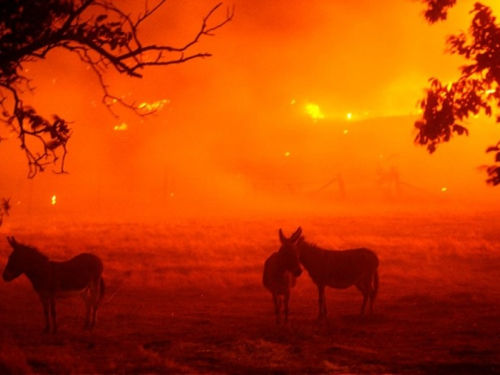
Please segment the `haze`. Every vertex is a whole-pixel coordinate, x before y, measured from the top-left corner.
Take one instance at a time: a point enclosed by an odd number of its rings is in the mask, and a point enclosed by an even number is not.
[[[252,1],[235,0],[223,6],[235,6],[235,20],[195,47],[196,51],[211,52],[213,57],[167,68],[145,71],[143,80],[130,79],[111,73],[104,76],[113,93],[131,101],[162,104],[160,112],[144,119],[123,108],[116,107],[117,119],[101,103],[102,91],[94,74],[69,53],[52,54],[48,59],[25,67],[27,76],[33,78],[34,94],[26,93],[25,101],[48,115],[55,113],[74,123],[67,161],[68,175],[55,175],[49,170],[28,181],[26,161],[14,137],[0,145],[0,196],[11,197],[13,217],[67,215],[69,221],[79,217],[110,218],[174,217],[178,215],[210,215],[327,210],[363,211],[371,207],[434,207],[489,208],[498,203],[498,191],[485,185],[486,174],[476,168],[492,161],[483,151],[499,138],[493,120],[479,118],[471,123],[471,136],[440,147],[434,156],[413,145],[413,124],[428,78],[436,76],[445,81],[457,77],[460,60],[444,53],[446,36],[467,28],[472,1],[462,3],[451,12],[447,22],[430,27],[422,17],[422,5],[417,1]],[[177,45],[193,36],[203,16],[216,4],[212,1],[171,1],[143,28],[143,39]]]

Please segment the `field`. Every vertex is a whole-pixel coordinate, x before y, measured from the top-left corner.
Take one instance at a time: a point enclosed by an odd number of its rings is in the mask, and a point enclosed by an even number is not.
[[[60,332],[56,335],[42,335],[43,321],[42,308],[25,275],[11,283],[0,282],[2,329],[0,333],[0,373],[328,373],[477,374],[500,373],[500,224],[494,214],[413,214],[392,213],[383,215],[352,216],[338,215],[280,219],[271,217],[240,219],[185,219],[174,222],[110,223],[67,223],[54,221],[30,225],[8,223],[1,228],[1,236],[15,235],[18,241],[34,245],[54,259],[66,259],[80,252],[89,251],[99,254],[105,263],[107,299],[100,313],[96,329],[90,333],[83,331],[83,302],[78,298],[62,300],[58,305]],[[380,256],[380,291],[373,316],[357,316],[362,296],[353,288],[342,291],[327,289],[329,315],[325,321],[317,322],[317,291],[305,272],[292,293],[290,324],[276,327],[271,296],[261,285],[263,261],[278,248],[278,228],[289,234],[300,224],[307,239],[327,248],[370,247]],[[0,247],[2,269],[10,251],[7,241],[1,240]]]

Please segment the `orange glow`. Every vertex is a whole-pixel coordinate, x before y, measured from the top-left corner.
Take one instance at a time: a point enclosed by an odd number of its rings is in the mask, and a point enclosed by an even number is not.
[[[148,113],[153,112],[155,112],[160,110],[167,104],[171,102],[167,99],[162,99],[164,100],[159,100],[152,103],[142,102],[142,103],[138,105],[138,109],[142,112]]]
[[[47,202],[55,185],[60,195],[70,191],[73,198],[64,200],[64,208],[80,210],[91,216],[156,215],[221,215],[226,212],[243,215],[244,211],[272,210],[281,215],[284,210],[352,206],[361,207],[405,204],[423,207],[426,199],[464,199],[488,202],[499,192],[486,186],[484,172],[478,173],[475,167],[491,163],[491,156],[484,153],[485,147],[496,142],[497,135],[485,116],[472,120],[468,139],[454,139],[431,156],[413,145],[413,123],[421,110],[416,104],[423,96],[430,77],[437,77],[443,82],[455,81],[462,61],[443,53],[447,36],[467,29],[473,2],[458,3],[446,22],[430,27],[423,18],[421,1],[349,2],[345,1],[291,2],[282,0],[253,2],[234,0],[237,16],[232,23],[194,46],[198,51],[211,52],[213,57],[178,65],[144,70],[144,78],[137,80],[111,73],[105,75],[112,113],[102,102],[102,92],[92,69],[80,65],[65,51],[55,51],[47,59],[25,65],[23,74],[32,79],[36,90],[24,100],[48,115],[55,113],[74,123],[74,135],[68,144],[67,169],[70,173],[63,176],[46,173],[40,178],[26,183],[26,167],[14,135],[0,128],[0,150],[10,166],[0,169],[1,196],[10,196],[28,211],[29,202]],[[168,34],[180,45],[199,25],[205,7],[199,2],[171,2],[141,34],[150,43],[161,43]],[[115,98],[119,98],[137,108],[140,115],[121,106]],[[143,12],[142,7],[130,1],[131,11]],[[440,181],[446,181],[446,194],[441,194]]]
[[[114,128],[115,131],[124,131],[128,129],[128,125],[124,122],[118,125],[115,125]]]
[[[316,121],[322,119],[326,118],[325,117],[320,108],[319,105],[312,103],[308,103],[305,107],[306,112],[312,119]]]
[[[454,82],[464,61],[444,53],[446,37],[468,29],[474,0],[457,1],[446,22],[431,26],[424,21],[422,0],[228,0],[220,8],[235,6],[234,21],[193,45],[192,53],[212,53],[212,57],[153,68],[145,64],[141,80],[102,69],[105,91],[93,70],[79,60],[98,59],[93,51],[81,56],[59,49],[38,62],[22,64],[35,92],[23,92],[23,103],[37,108],[47,119],[54,113],[70,122],[73,131],[64,163],[68,174],[53,174],[51,165],[33,179],[28,181],[26,159],[16,134],[0,121],[0,198],[10,198],[13,203],[0,228],[1,273],[7,264],[10,248],[6,236],[36,247],[55,261],[63,261],[83,252],[95,253],[103,260],[105,292],[99,308],[96,330],[83,332],[86,301],[57,301],[59,334],[41,336],[45,316],[25,274],[11,284],[1,280],[0,373],[346,373],[492,373],[500,369],[500,294],[498,285],[500,260],[500,187],[487,187],[485,169],[496,157],[484,151],[500,139],[496,116],[466,119],[469,137],[455,137],[432,154],[414,144],[414,124],[422,110],[418,105],[432,76],[445,83]],[[370,248],[379,255],[380,285],[373,315],[359,316],[366,282],[359,282],[360,290],[326,288],[328,316],[318,323],[318,291],[306,268],[291,291],[289,324],[276,325],[272,297],[262,285],[265,259],[280,249],[279,228],[289,237],[300,225],[305,240],[327,249]],[[219,0],[104,0],[97,12],[108,13],[111,5],[124,6],[129,20],[144,26],[137,35],[145,44],[183,46],[198,32],[206,12]],[[162,7],[148,23],[140,17],[161,2]],[[154,61],[156,54],[151,53],[137,61]],[[80,18],[97,22],[98,14]],[[292,281],[279,266],[275,272]],[[0,93],[1,110],[8,105]],[[40,37],[52,35],[50,27]]]

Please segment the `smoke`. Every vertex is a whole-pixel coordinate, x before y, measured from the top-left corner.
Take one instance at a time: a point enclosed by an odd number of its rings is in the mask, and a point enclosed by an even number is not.
[[[157,114],[144,119],[122,108],[113,107],[114,115],[102,105],[102,90],[91,70],[66,53],[55,53],[46,60],[26,66],[37,88],[28,100],[47,114],[57,113],[75,124],[67,161],[68,175],[54,175],[50,170],[31,181],[26,180],[24,159],[13,138],[0,145],[0,157],[10,162],[0,170],[0,196],[12,196],[14,204],[12,212],[73,214],[91,217],[135,218],[151,216],[242,214],[246,212],[284,212],[295,209],[327,209],[347,204],[352,208],[371,203],[384,206],[398,202],[440,202],[459,201],[479,195],[487,201],[493,198],[475,167],[488,161],[483,152],[492,136],[492,131],[477,132],[467,140],[448,145],[431,157],[412,144],[416,106],[429,77],[437,76],[446,81],[456,77],[459,60],[443,53],[446,36],[466,27],[468,8],[456,8],[446,23],[430,27],[423,18],[419,1],[252,1],[236,0],[225,5],[235,7],[235,16],[232,22],[195,46],[193,52],[212,52],[211,58],[144,72],[144,79],[136,80],[111,73],[104,76],[114,94],[136,103],[161,101],[165,104]],[[143,40],[181,45],[197,32],[202,19],[215,4],[210,1],[169,1],[142,31]],[[314,120],[305,108],[312,103],[322,115]]]

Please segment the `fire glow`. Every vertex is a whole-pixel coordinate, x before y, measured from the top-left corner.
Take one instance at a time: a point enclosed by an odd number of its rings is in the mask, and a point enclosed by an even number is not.
[[[305,107],[306,113],[315,121],[317,121],[325,118],[325,117],[319,106],[319,105],[312,103],[307,103]]]
[[[476,184],[483,188],[481,177],[473,168],[490,160],[468,157],[462,170],[471,170],[471,178],[444,165],[456,154],[456,161],[464,159],[451,143],[430,158],[423,149],[414,148],[412,130],[415,116],[422,110],[414,105],[422,96],[428,77],[437,76],[449,83],[453,78],[447,72],[454,72],[450,57],[443,54],[444,36],[454,33],[456,24],[441,23],[442,32],[422,21],[421,6],[413,2],[397,2],[384,6],[364,2],[363,7],[347,2],[316,2],[308,6],[277,0],[272,6],[265,2],[259,3],[265,15],[247,2],[236,0],[239,15],[234,24],[218,33],[212,44],[201,47],[214,54],[212,58],[169,69],[146,70],[141,81],[106,76],[111,96],[102,104],[99,90],[82,90],[94,76],[77,70],[78,65],[56,54],[49,64],[31,64],[25,68],[37,86],[33,98],[44,106],[47,113],[58,113],[62,101],[70,119],[82,127],[69,144],[68,167],[70,175],[57,178],[76,195],[62,201],[49,190],[33,189],[34,202],[41,202],[46,206],[85,207],[99,195],[99,213],[119,216],[113,206],[132,212],[123,202],[128,202],[141,212],[160,212],[163,216],[177,211],[203,212],[200,206],[213,204],[231,211],[242,205],[279,209],[279,199],[341,197],[339,183],[326,184],[342,173],[345,193],[353,203],[357,198],[379,202],[388,195],[377,178],[377,155],[399,154],[401,158],[381,161],[382,168],[390,169],[393,163],[401,175],[400,199],[419,199],[421,194],[458,195],[462,186]],[[19,173],[2,168],[2,185],[9,178],[13,184],[24,177],[24,165],[18,164]],[[476,131],[470,138],[480,146],[489,144],[486,133]],[[436,177],[445,176],[450,185],[436,187]],[[27,186],[19,198],[27,202],[30,191]],[[122,101],[128,103],[136,113],[117,105]],[[5,137],[13,137],[5,131],[0,135],[2,151]],[[252,26],[252,32],[238,26],[236,22]],[[376,21],[388,26],[372,28]],[[459,24],[465,28],[468,13]],[[161,25],[150,36],[160,35]],[[113,114],[109,113],[106,105],[113,105]]]
[[[170,100],[166,99],[162,99],[164,100],[158,100],[152,103],[144,102],[138,105],[138,107],[137,107],[141,112],[150,113],[156,112],[162,109],[163,109],[163,107],[169,103],[170,103]]]
[[[118,125],[115,125],[114,128],[115,131],[124,131],[128,129],[128,125],[124,122]]]

